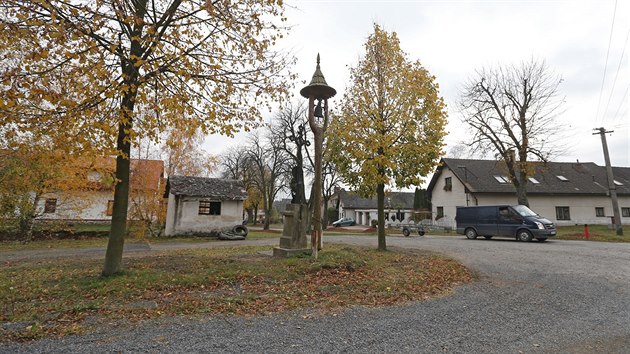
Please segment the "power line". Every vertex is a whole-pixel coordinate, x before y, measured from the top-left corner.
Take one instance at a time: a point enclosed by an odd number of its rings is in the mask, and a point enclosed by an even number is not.
[[[614,27],[615,20],[616,16],[617,0],[615,0],[615,5],[613,13],[613,17],[612,21],[607,52],[604,70],[598,103],[597,107],[596,116],[596,122],[600,121],[599,120],[599,110],[600,108],[603,91],[605,80],[609,55]]]
[[[617,122],[619,112],[621,108],[625,102],[626,97],[628,94],[630,87],[630,83],[626,88],[626,89],[623,95],[622,96],[620,103],[613,117],[613,123]]]
[[[606,105],[606,107],[602,116],[602,121],[605,120],[606,114],[608,110],[609,105],[613,95],[617,79],[621,68],[627,45],[629,36],[630,36],[630,29],[629,29],[624,43],[624,47],[620,58],[616,73],[610,93],[608,101]]]

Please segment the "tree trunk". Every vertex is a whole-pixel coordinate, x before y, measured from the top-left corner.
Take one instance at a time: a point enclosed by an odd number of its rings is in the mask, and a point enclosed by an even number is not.
[[[135,101],[139,85],[139,75],[136,63],[143,55],[143,50],[140,43],[137,39],[141,36],[144,25],[142,21],[135,21],[130,36],[131,40],[129,61],[121,58],[121,67],[125,85],[127,89],[123,94],[120,107],[119,128],[117,139],[116,180],[111,227],[102,275],[110,276],[121,272],[121,268],[128,209],[130,182],[130,153],[131,143],[129,137],[133,124],[133,114],[135,106]],[[133,3],[137,19],[143,19],[146,14],[146,0],[140,0]]]
[[[377,203],[378,225],[378,250],[386,251],[385,221],[384,214],[384,184],[380,182],[377,186]]]
[[[246,209],[247,215],[247,217],[248,223],[255,224],[255,220],[256,221],[254,217],[254,209],[252,208],[248,208],[250,209]]]
[[[518,204],[523,205],[529,207],[529,205],[526,188],[527,186],[527,176],[526,172],[521,169],[525,167],[519,166],[519,179],[518,184],[514,187],[516,187],[517,197]]]
[[[253,223],[255,226],[258,222],[258,206],[257,204],[254,208]]]
[[[130,167],[130,144],[126,138],[127,137],[126,130],[131,128],[131,122],[119,125],[118,141],[117,146],[119,153],[116,159],[116,172],[115,174],[117,182],[115,186],[111,226],[105,260],[102,276],[108,276],[116,274],[121,271],[122,258],[124,245],[124,237],[126,233],[126,226],[128,206]],[[121,153],[125,155],[121,157]]]
[[[122,119],[119,125],[119,130],[117,140],[117,145],[118,155],[116,159],[116,170],[115,175],[116,179],[112,217],[110,232],[102,275],[105,276],[110,276],[121,272],[121,268],[128,209],[128,203],[130,183],[130,142],[128,136],[132,128],[132,119],[131,114],[133,111],[135,103],[135,89],[133,92],[126,94],[121,103],[121,111]]]
[[[322,196],[323,200],[323,210],[322,225],[323,229],[327,229],[328,224],[329,226],[328,213],[328,205],[330,198],[328,197]]]
[[[20,221],[20,231],[24,236],[21,243],[24,244],[30,243],[32,240],[34,221],[36,217],[37,213],[37,206],[41,198],[39,193],[37,193],[34,198],[33,202],[31,204],[31,210],[28,211],[24,217],[23,215]]]
[[[266,195],[263,199],[264,218],[263,226],[263,230],[269,230],[270,222],[270,212],[271,206],[268,199]]]

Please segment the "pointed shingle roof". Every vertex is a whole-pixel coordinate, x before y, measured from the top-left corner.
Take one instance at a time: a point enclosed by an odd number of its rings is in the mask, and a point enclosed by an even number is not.
[[[539,162],[532,165],[532,177],[540,183],[527,183],[527,194],[558,194],[589,195],[606,195],[608,188],[606,169],[591,162],[582,163],[578,162],[551,162],[545,163]],[[510,183],[500,183],[494,176],[508,176],[505,165],[502,161],[492,160],[482,160],[443,158],[427,189],[432,190],[443,168],[447,166],[471,193],[514,193],[514,186]],[[616,181],[622,184],[615,186],[619,195],[630,195],[630,168],[624,167],[614,167],[613,172]],[[564,180],[557,176],[563,176]]]
[[[247,199],[247,192],[242,181],[238,180],[200,177],[178,176],[170,176],[168,179],[166,194],[183,195],[197,197],[215,198],[221,200],[243,200]]]
[[[377,209],[377,198],[364,198],[355,193],[346,191],[342,189],[338,191],[339,197],[345,208],[354,209]],[[390,192],[385,194],[385,208],[396,209],[413,209],[414,199],[414,192]]]

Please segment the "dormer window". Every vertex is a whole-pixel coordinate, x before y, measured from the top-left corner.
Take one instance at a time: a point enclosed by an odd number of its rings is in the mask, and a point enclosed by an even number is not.
[[[502,184],[506,184],[509,183],[509,178],[507,176],[501,175],[495,175],[494,177],[498,182]]]
[[[623,183],[620,182],[616,180],[613,181],[616,186],[623,186]]]
[[[534,184],[539,184],[540,182],[533,177],[530,177],[528,178],[531,183]]]
[[[556,177],[561,181],[565,182],[569,181],[566,177],[561,175],[557,175]]]

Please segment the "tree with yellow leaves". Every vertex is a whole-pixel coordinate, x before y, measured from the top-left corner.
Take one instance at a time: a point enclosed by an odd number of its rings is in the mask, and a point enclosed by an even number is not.
[[[286,95],[285,70],[291,59],[272,50],[273,44],[286,33],[280,22],[285,20],[283,0],[222,0],[208,1],[186,0],[127,1],[111,0],[4,0],[0,6],[0,52],[2,58],[0,113],[0,128],[41,137],[54,132],[70,146],[83,150],[96,149],[117,154],[116,181],[111,231],[102,275],[108,276],[121,271],[129,195],[130,146],[138,135],[156,139],[166,127],[229,135],[257,124],[260,116],[258,107],[268,107]]]
[[[351,85],[344,96],[340,116],[333,121],[329,135],[330,153],[345,181],[365,196],[377,194],[378,218],[378,249],[386,250],[384,223],[384,203],[385,187],[393,185],[400,188],[421,184],[424,176],[431,172],[442,152],[444,131],[446,120],[445,104],[440,96],[435,78],[417,61],[411,61],[401,49],[399,40],[395,32],[388,33],[375,24],[374,31],[369,37],[365,45],[365,54],[351,71]]]
[[[46,219],[50,220],[71,219],[81,211],[85,206],[82,200],[83,192],[93,189],[95,184],[88,180],[88,167],[92,164],[89,157],[79,158],[65,154],[63,150],[51,148],[41,143],[37,146],[31,143],[24,142],[24,144],[7,147],[0,143],[0,220],[3,220],[3,229],[14,229],[18,231],[22,243],[27,243],[31,241],[36,220]]]

